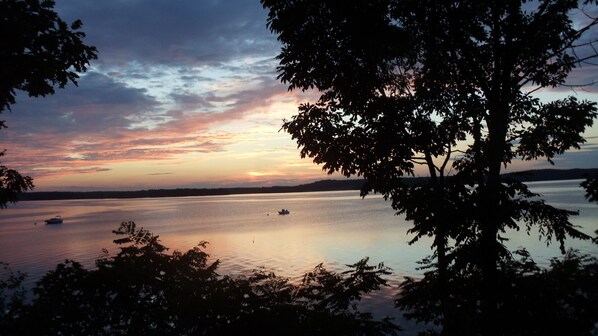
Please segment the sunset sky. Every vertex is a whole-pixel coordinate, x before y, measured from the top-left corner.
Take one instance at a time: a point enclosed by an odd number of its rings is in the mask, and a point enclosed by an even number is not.
[[[78,88],[72,85],[45,98],[30,98],[20,94],[11,111],[1,115],[10,128],[0,131],[1,147],[8,149],[2,163],[34,178],[37,191],[56,190],[130,190],[154,188],[244,186],[296,184],[330,177],[308,159],[300,159],[296,144],[287,133],[279,132],[283,118],[291,118],[299,103],[317,97],[315,93],[290,92],[276,78],[277,56],[280,46],[266,26],[266,12],[257,0],[108,1],[57,0],[56,9],[66,22],[82,19],[87,43],[98,47],[99,57],[80,79]],[[580,151],[574,151],[555,160],[557,168],[598,167],[598,125],[585,134],[588,141]],[[575,95],[580,99],[598,100],[598,86],[573,90],[539,91],[538,96],[543,99]],[[594,67],[574,72],[569,83],[598,81],[598,70]],[[514,163],[514,169],[549,167],[545,161]]]

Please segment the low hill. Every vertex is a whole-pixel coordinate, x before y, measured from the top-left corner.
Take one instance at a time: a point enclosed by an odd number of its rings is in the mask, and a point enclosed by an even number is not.
[[[584,179],[591,175],[598,175],[598,167],[593,169],[565,169],[567,170],[551,169],[528,170],[526,171],[503,174],[503,177],[513,178],[517,180],[530,182],[535,181],[558,180]]]
[[[322,191],[349,190],[359,190],[363,184],[364,180],[350,179],[343,180],[322,180],[311,183],[292,186],[252,187],[226,188],[193,188],[171,189],[156,189],[133,191],[100,191],[78,192],[35,192],[25,193],[20,196],[20,201],[35,200],[93,199],[112,198],[141,198],[199,196],[206,196],[240,194],[269,193],[307,192]],[[504,178],[511,178],[523,181],[559,180],[579,179],[598,174],[598,169],[575,169],[563,170],[551,169],[533,170],[504,174]],[[404,180],[414,183],[426,178],[420,177],[406,179]]]
[[[272,193],[307,192],[322,191],[345,190],[359,190],[364,180],[356,180],[348,179],[346,180],[324,180],[311,183],[294,186],[251,187],[225,188],[190,188],[168,189],[156,189],[133,191],[100,191],[78,192],[64,192],[60,191],[42,192],[31,192],[20,195],[20,201],[35,200],[53,200],[76,199],[128,198],[178,197],[191,196],[209,196],[239,194]]]

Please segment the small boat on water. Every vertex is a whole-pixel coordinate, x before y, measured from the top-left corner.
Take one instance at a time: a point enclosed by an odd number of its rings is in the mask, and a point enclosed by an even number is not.
[[[59,216],[58,216],[45,220],[46,224],[59,224],[63,223],[63,219]]]
[[[278,211],[279,215],[286,215],[290,214],[290,211],[287,209],[283,209],[280,211]]]

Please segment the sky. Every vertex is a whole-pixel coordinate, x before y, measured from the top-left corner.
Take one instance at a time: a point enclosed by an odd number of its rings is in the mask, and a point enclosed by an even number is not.
[[[288,91],[287,86],[276,79],[277,56],[281,46],[266,27],[267,14],[258,0],[150,0],[115,0],[107,1],[57,0],[55,9],[66,22],[82,19],[86,43],[98,47],[98,57],[78,81],[78,86],[70,85],[45,98],[30,98],[21,93],[12,109],[2,115],[9,128],[0,131],[0,146],[7,149],[1,163],[33,177],[36,191],[63,190],[136,190],[140,189],[288,185],[341,176],[329,176],[309,159],[301,159],[296,144],[287,133],[280,131],[282,120],[296,114],[299,103],[316,99],[317,92]],[[586,132],[587,143],[580,149],[557,158],[555,168],[598,168],[598,125]],[[598,87],[572,90],[568,89],[544,90],[537,93],[542,100],[572,95],[598,102]],[[598,81],[598,70],[594,68],[576,70],[569,81],[576,83]],[[536,162],[515,162],[512,169],[549,168],[549,164],[541,160]]]

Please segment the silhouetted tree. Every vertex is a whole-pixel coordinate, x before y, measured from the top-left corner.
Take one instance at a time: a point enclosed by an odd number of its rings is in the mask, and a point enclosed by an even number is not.
[[[33,97],[44,96],[55,93],[54,86],[63,88],[70,82],[77,84],[78,73],[86,71],[89,61],[97,58],[96,47],[85,45],[82,40],[86,35],[80,30],[82,23],[79,19],[69,25],[61,19],[54,10],[54,0],[0,0],[0,113],[15,104],[16,91],[22,91]],[[0,208],[6,206],[8,202],[15,202],[19,193],[33,188],[31,177],[22,176],[16,171],[0,165]],[[5,122],[0,120],[0,128],[5,128]]]
[[[388,320],[374,320],[370,314],[359,312],[356,305],[363,295],[387,285],[383,277],[390,273],[383,263],[372,267],[365,258],[354,265],[348,265],[348,270],[340,274],[328,271],[320,265],[306,275],[300,284],[294,284],[269,272],[258,270],[247,276],[221,276],[216,273],[220,261],[209,261],[209,255],[204,252],[206,241],[184,253],[176,251],[167,254],[168,249],[160,243],[157,236],[131,222],[124,222],[114,233],[121,237],[113,241],[121,247],[116,255],[111,255],[106,251],[96,262],[97,269],[87,270],[79,263],[67,260],[45,275],[33,289],[35,296],[30,304],[24,304],[21,296],[11,294],[8,289],[17,288],[22,277],[18,274],[6,276],[6,280],[0,279],[0,324],[3,335],[264,335],[395,335],[399,328]]]
[[[423,236],[433,236],[435,264],[439,286],[449,286],[448,271],[455,277],[463,270],[477,275],[478,299],[471,301],[473,313],[482,313],[484,334],[497,333],[498,285],[500,265],[510,262],[511,255],[504,246],[503,232],[536,226],[547,241],[556,239],[565,253],[564,241],[567,236],[589,239],[569,222],[571,212],[548,206],[523,184],[513,180],[501,180],[500,173],[514,159],[534,160],[543,157],[549,160],[571,148],[577,148],[585,141],[581,135],[596,116],[596,103],[569,98],[543,103],[532,94],[542,88],[563,85],[572,69],[596,57],[595,41],[585,39],[598,20],[588,16],[582,26],[574,26],[569,14],[579,6],[578,1],[549,0],[530,3],[523,1],[444,1],[396,0],[353,1],[261,0],[269,11],[268,25],[281,42],[279,77],[292,90],[317,89],[321,94],[317,102],[301,104],[297,115],[282,125],[298,142],[302,157],[310,157],[327,171],[366,177],[363,195],[373,190],[391,199],[394,208],[413,222],[414,241]],[[401,177],[414,174],[416,165],[424,165],[431,176],[428,182],[414,186],[403,184]],[[452,309],[445,290],[438,290],[439,306],[447,317]],[[443,322],[445,335],[455,332],[446,318]]]

